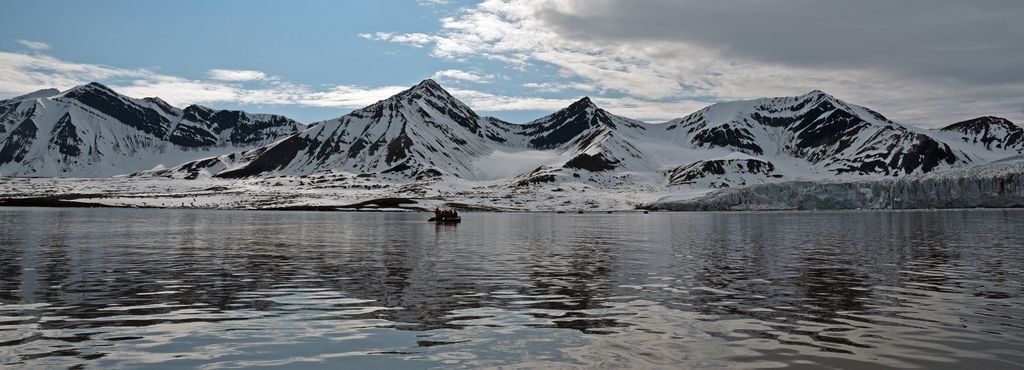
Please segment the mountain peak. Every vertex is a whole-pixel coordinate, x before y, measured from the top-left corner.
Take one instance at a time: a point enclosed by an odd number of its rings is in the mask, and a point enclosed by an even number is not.
[[[59,90],[52,88],[46,88],[48,89],[43,89],[26,94],[15,97],[7,100],[12,101],[20,101],[33,99],[40,98],[49,97],[60,94]]]
[[[1012,124],[1009,120],[1001,117],[993,116],[981,116],[983,117],[979,117],[979,119],[991,122],[1004,122]]]
[[[974,131],[983,131],[988,127],[998,126],[1013,130],[1017,130],[1020,128],[1012,122],[1002,117],[990,116],[984,116],[972,119],[955,123],[940,129],[943,131],[959,131],[963,132]]]
[[[815,89],[803,95],[803,97],[808,98],[833,98],[833,96],[823,91],[818,89]]]
[[[422,97],[426,97],[439,98],[445,100],[452,100],[455,98],[438,83],[432,79],[426,79],[411,87],[393,96],[388,99],[398,99],[403,100],[412,98],[413,99],[418,99]]]
[[[159,97],[146,97],[142,99],[144,100],[155,104],[162,107],[170,108],[173,106]]]
[[[383,101],[397,102],[400,104],[409,104],[417,102],[421,104],[425,104],[440,112],[450,115],[458,115],[466,117],[478,118],[477,114],[469,107],[452,95],[434,80],[428,78],[416,85],[389,98]]]
[[[99,89],[104,90],[113,91],[112,89],[105,85],[101,83],[97,82],[91,82],[81,87],[85,88],[94,89]]]
[[[115,95],[118,95],[114,90],[98,82],[91,82],[84,85],[80,85],[72,88],[64,92],[65,95],[75,95],[92,92],[102,92]]]
[[[429,79],[425,79],[413,87],[413,89],[420,88],[439,89],[443,90],[443,89],[435,80],[428,78]]]
[[[147,102],[151,103],[155,105],[165,112],[173,115],[175,111],[174,107],[162,99],[158,97],[146,97],[142,99]]]
[[[188,106],[183,110],[190,111],[213,111],[213,108],[212,108],[197,104],[192,104]]]
[[[589,108],[598,109],[597,105],[593,103],[591,99],[587,96],[584,97],[571,104],[567,109],[572,111],[581,110]]]

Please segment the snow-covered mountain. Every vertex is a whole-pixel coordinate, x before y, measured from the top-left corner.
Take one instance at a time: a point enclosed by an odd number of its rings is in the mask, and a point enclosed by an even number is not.
[[[643,148],[654,145],[662,139],[647,130],[658,131],[656,126],[610,113],[594,104],[587,96],[565,108],[552,114],[517,127],[509,133],[511,138],[509,142],[518,144],[518,147],[502,148],[506,151],[532,150],[547,151],[554,154],[551,159],[530,172],[517,177],[513,182],[517,184],[530,184],[542,182],[572,181],[583,178],[604,183],[627,181],[626,175],[640,173],[657,173],[664,165],[664,160],[650,153],[645,153]],[[613,181],[617,178],[622,181]]]
[[[899,175],[928,172],[938,168],[967,163],[971,160],[965,153],[955,150],[923,130],[900,125],[869,109],[844,102],[820,91],[813,91],[803,96],[749,100],[716,104],[690,115],[668,123],[668,130],[677,131],[680,142],[697,147],[725,147],[754,156],[791,157],[806,160],[820,169],[833,174],[882,175]]]
[[[611,114],[584,98],[555,113],[522,125],[480,116],[433,81],[426,80],[408,90],[337,119],[315,123],[299,134],[258,149],[185,164],[174,170],[197,176],[200,171],[222,178],[308,174],[327,170],[411,180],[448,176],[473,181],[500,181],[519,186],[577,181],[586,181],[606,186],[620,186],[638,182],[668,186],[723,187],[805,178],[904,176],[981,162],[1016,154],[1005,149],[1020,146],[1019,128],[1006,121],[954,125],[942,130],[926,130],[898,124],[872,110],[842,101],[818,90],[796,97],[757,99],[716,104],[679,119],[660,124],[651,124]],[[1001,140],[992,145],[965,145],[974,141],[988,143]]]
[[[102,177],[129,173],[161,166],[169,167],[198,158],[263,146],[299,131],[302,125],[283,116],[212,109],[194,105],[179,110],[158,98],[133,99],[122,95],[99,83],[91,83],[61,92],[54,89],[46,89],[0,102],[0,174],[14,176]]]
[[[451,95],[432,80],[425,81],[396,95],[333,120],[314,123],[297,135],[244,155],[244,164],[216,173],[218,177],[228,178],[247,177],[271,173],[284,174],[303,174],[328,170],[345,171],[355,173],[399,174],[409,177],[437,176],[443,173],[460,177],[473,178],[473,159],[491,153],[491,147],[508,139],[504,138],[514,125],[496,119],[480,117],[474,111]]]
[[[289,136],[300,126],[282,117],[215,110],[194,106],[179,110],[153,98],[135,99],[124,98],[95,83],[66,92],[42,91],[0,103],[1,160],[18,164],[18,175],[43,173],[40,169],[75,168],[76,160],[89,157],[94,167],[106,162],[109,174],[127,167],[151,168],[160,163],[166,168],[139,174],[157,176],[238,178],[289,175],[299,176],[330,172],[366,176],[399,183],[451,179],[486,186],[532,187],[541,184],[585,183],[601,187],[659,186],[673,188],[720,188],[794,180],[900,177],[984,163],[1019,154],[1024,148],[1021,129],[1008,121],[989,117],[955,124],[937,131],[901,125],[868,108],[850,104],[818,90],[796,97],[769,98],[719,103],[673,121],[653,124],[613,115],[585,97],[557,112],[523,125],[480,116],[431,80],[425,80],[412,88],[336,119],[315,123]],[[166,163],[184,153],[197,159]],[[101,135],[94,130],[119,130]],[[91,144],[101,137],[105,145]]]
[[[1016,154],[1024,154],[1024,130],[1008,120],[999,117],[986,116],[953,124],[939,130],[947,135],[952,141],[965,144],[976,151],[998,152],[1000,156]]]

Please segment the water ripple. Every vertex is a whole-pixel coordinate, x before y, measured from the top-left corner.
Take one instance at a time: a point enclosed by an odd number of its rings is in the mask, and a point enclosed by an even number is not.
[[[0,208],[0,366],[39,368],[84,366],[102,368],[372,367],[429,368],[533,367],[746,368],[1018,368],[1024,361],[1024,219],[1023,211],[698,213],[601,215],[469,214],[460,226],[440,227],[422,222],[423,215],[379,213],[231,212],[175,210],[49,209]]]

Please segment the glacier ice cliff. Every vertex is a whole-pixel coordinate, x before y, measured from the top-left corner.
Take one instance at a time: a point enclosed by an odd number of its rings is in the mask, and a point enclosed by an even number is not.
[[[849,181],[792,181],[760,184],[743,187],[723,189],[696,198],[679,200],[664,199],[639,206],[644,209],[683,211],[799,210],[852,209],[894,209],[967,208],[990,207],[997,208],[1024,207],[1024,157],[1013,157],[983,165],[960,168],[917,176]]]

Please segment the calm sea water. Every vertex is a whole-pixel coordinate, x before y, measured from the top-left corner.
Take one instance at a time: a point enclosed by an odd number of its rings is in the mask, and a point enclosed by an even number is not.
[[[1022,368],[1024,362],[1024,210],[885,212],[566,214],[466,214],[464,223],[455,226],[426,224],[426,213],[332,213],[160,210],[0,208],[0,366],[16,368],[230,368],[263,366],[297,368],[556,367],[713,368]]]

